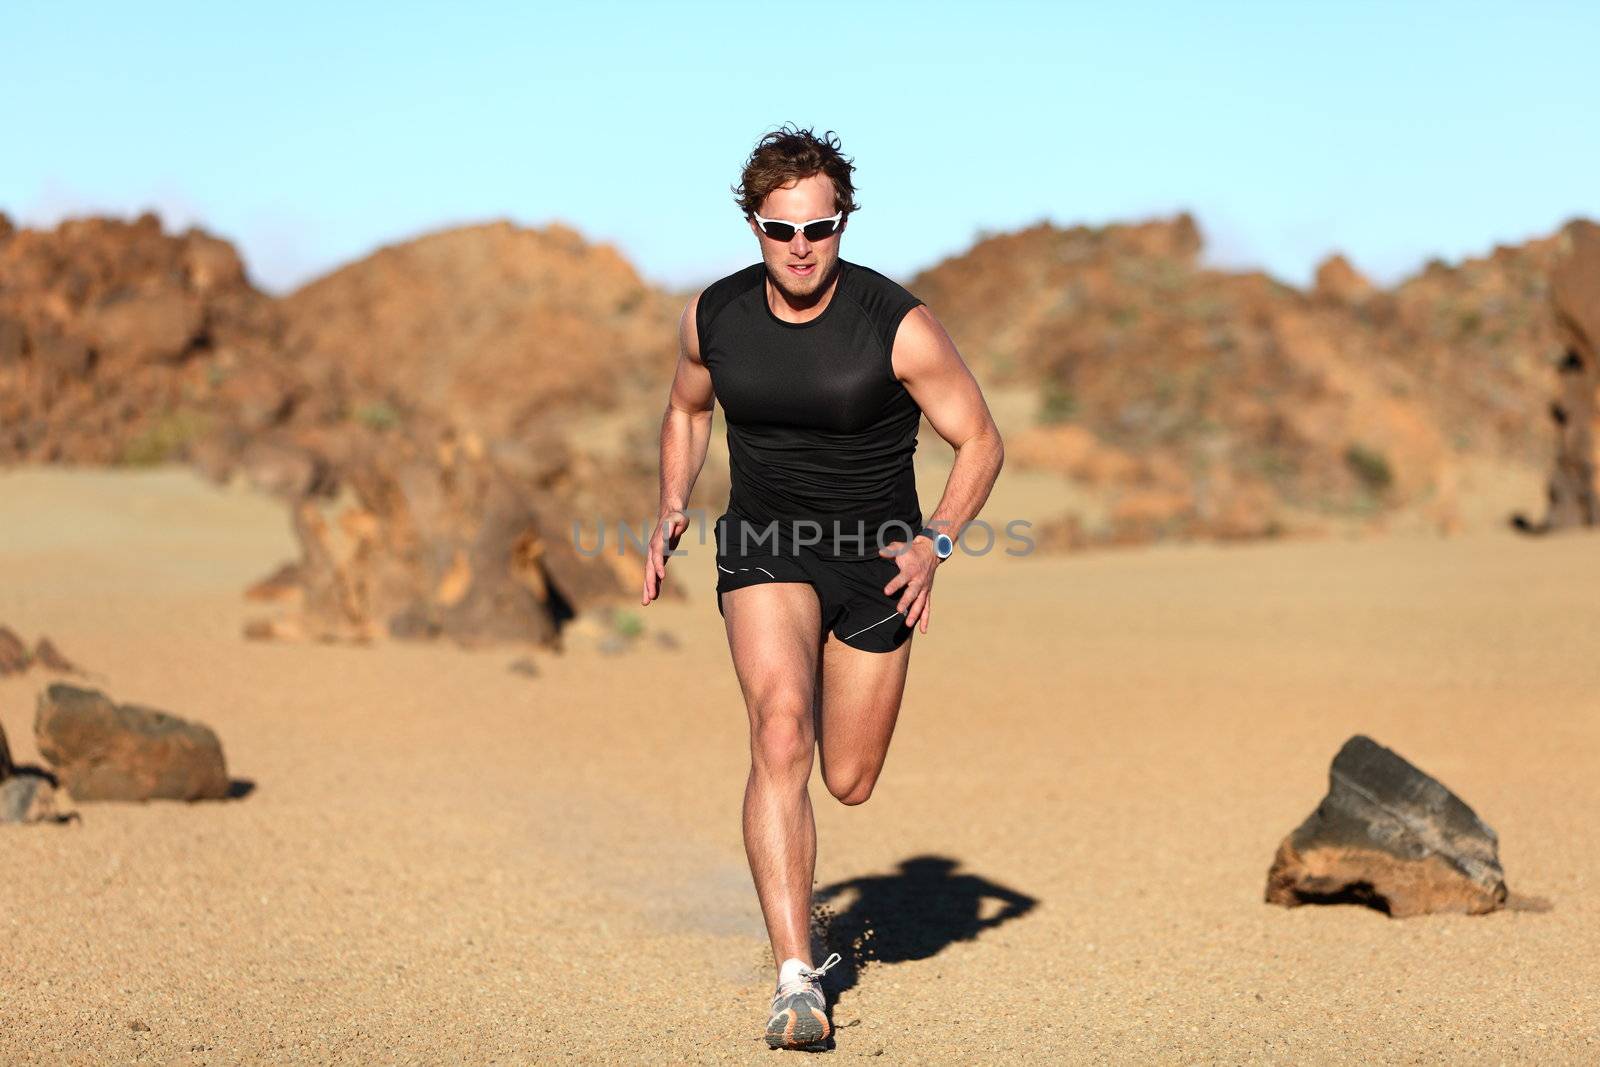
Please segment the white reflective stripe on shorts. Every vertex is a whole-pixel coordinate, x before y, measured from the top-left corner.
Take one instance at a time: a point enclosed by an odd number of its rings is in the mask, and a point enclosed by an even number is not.
[[[891,620],[902,614],[898,610],[889,616],[844,637],[843,640],[848,640],[875,627]]]
[[[752,569],[760,571],[773,580],[777,580],[775,575],[771,572],[760,566],[752,567],[744,567],[738,568],[739,572],[747,572]],[[737,572],[717,564],[718,569],[726,573],[733,574]]]

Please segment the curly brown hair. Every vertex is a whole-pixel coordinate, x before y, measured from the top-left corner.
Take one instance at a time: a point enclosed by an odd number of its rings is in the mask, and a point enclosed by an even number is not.
[[[835,209],[848,215],[857,209],[851,175],[854,169],[853,160],[841,154],[841,142],[831,129],[819,137],[809,128],[803,129],[787,124],[764,135],[751,153],[743,169],[741,183],[731,188],[741,210],[748,218],[772,191],[791,182],[822,173],[831,178],[835,192]]]

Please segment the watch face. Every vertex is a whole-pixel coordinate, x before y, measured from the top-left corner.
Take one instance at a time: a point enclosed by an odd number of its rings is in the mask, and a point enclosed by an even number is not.
[[[935,545],[936,555],[941,559],[947,558],[953,553],[954,543],[951,537],[947,534],[940,533],[935,540]]]

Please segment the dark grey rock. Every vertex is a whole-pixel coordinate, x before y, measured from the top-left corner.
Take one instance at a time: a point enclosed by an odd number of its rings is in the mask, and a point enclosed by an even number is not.
[[[47,777],[38,774],[28,773],[17,773],[0,782],[0,823],[26,823],[59,821],[55,815],[54,788]]]
[[[1506,904],[1507,891],[1495,832],[1449,789],[1389,749],[1360,734],[1347,741],[1331,763],[1329,791],[1313,813],[1282,842],[1267,877],[1266,901],[1286,906],[1325,902],[1360,902],[1400,917],[1436,912],[1487,913]]]

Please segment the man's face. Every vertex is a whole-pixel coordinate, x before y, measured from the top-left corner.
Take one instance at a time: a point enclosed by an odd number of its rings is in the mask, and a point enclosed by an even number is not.
[[[757,237],[768,272],[774,283],[790,298],[801,303],[815,295],[831,278],[838,259],[843,225],[827,238],[816,242],[809,241],[799,229],[787,243],[768,237],[753,219],[748,222]],[[762,217],[799,223],[836,214],[833,181],[820,173],[773,190],[756,210]]]

